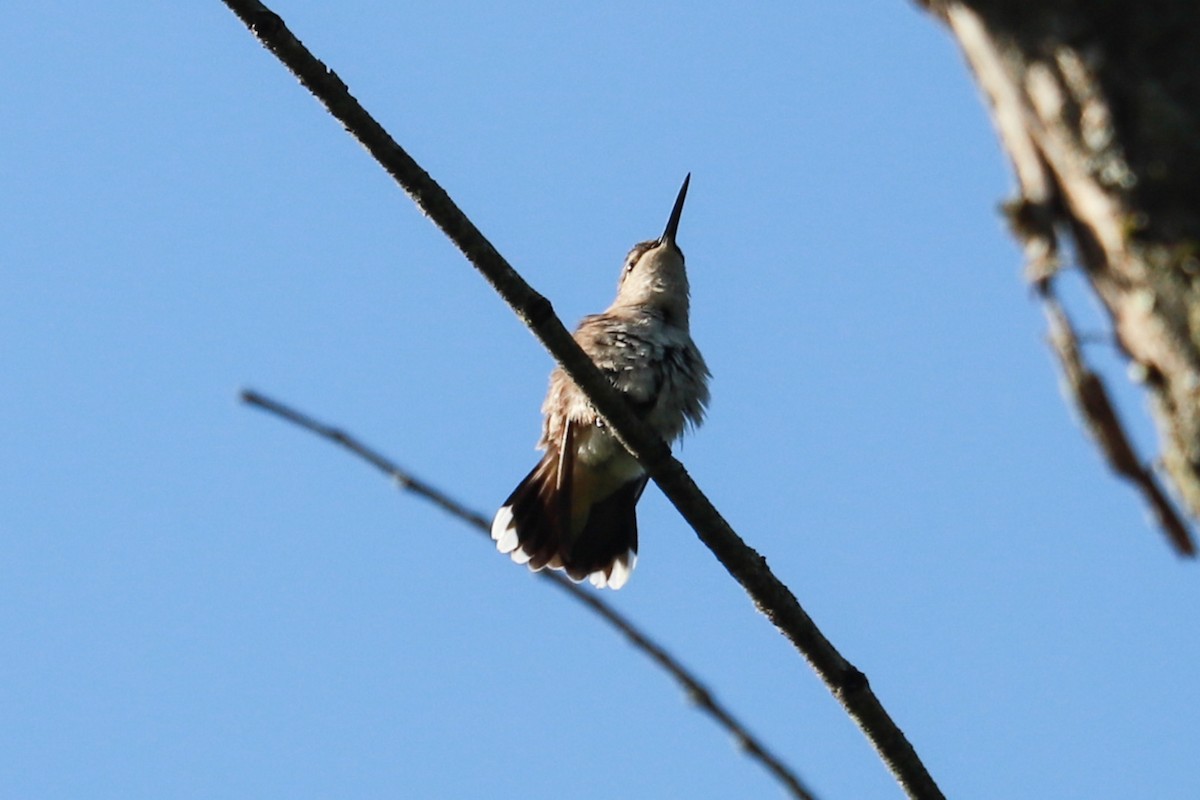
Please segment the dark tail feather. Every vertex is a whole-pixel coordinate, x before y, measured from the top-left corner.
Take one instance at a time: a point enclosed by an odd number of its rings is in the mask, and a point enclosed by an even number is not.
[[[493,522],[492,535],[501,551],[512,552],[514,561],[529,563],[531,569],[538,570],[553,562],[558,552],[565,522],[563,505],[558,496],[558,459],[550,452],[542,460],[517,487],[509,497]],[[506,509],[510,515],[504,526],[499,525]]]
[[[517,487],[497,513],[490,532],[501,552],[511,553],[514,561],[527,564],[535,571],[547,567],[564,570],[573,581],[589,578],[598,587],[620,588],[627,580],[636,560],[637,546],[636,506],[647,480],[645,475],[630,481],[607,497],[591,504],[583,529],[573,536],[568,529],[571,521],[570,501],[589,502],[589,498],[564,497],[568,484],[559,489],[559,455],[552,449]]]
[[[643,476],[626,483],[606,498],[592,505],[585,526],[574,542],[567,567],[568,574],[577,581],[590,576],[593,583],[602,587],[607,584],[617,589],[625,583],[634,566],[638,547],[636,505],[648,479]]]

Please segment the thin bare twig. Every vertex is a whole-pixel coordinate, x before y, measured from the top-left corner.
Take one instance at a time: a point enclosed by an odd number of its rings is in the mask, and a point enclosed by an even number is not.
[[[1141,462],[1110,397],[1104,382],[1084,361],[1075,329],[1054,291],[1052,282],[1046,280],[1040,290],[1049,328],[1048,340],[1062,368],[1065,392],[1075,405],[1086,427],[1113,471],[1133,485],[1142,495],[1158,525],[1181,556],[1194,557],[1197,553],[1189,531],[1152,470]]]
[[[535,574],[541,579],[550,582],[603,618],[676,680],[692,702],[731,734],[740,748],[757,760],[799,800],[814,800],[814,796],[803,784],[797,775],[762,744],[713,695],[710,690],[688,671],[678,660],[639,629],[632,622],[594,594],[575,584],[558,572],[542,571]],[[478,530],[490,541],[490,520],[404,470],[393,461],[339,428],[333,427],[254,390],[246,389],[239,394],[243,402],[267,412],[340,446],[391,478],[400,487],[429,501]]]
[[[911,745],[870,688],[866,676],[843,657],[814,624],[789,588],[772,573],[763,557],[741,539],[694,482],[666,444],[634,412],[573,339],[546,299],[532,289],[435,182],[356,100],[341,79],[303,46],[275,13],[256,0],[222,0],[327,109],[359,141],[498,292],[584,392],[612,432],[631,451],[708,548],[746,591],[755,605],[800,652],[866,736],[909,797],[939,799],[944,797]]]

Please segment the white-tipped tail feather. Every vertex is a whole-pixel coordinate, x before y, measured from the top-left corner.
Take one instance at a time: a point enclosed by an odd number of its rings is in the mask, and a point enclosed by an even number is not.
[[[519,541],[513,519],[511,507],[503,506],[496,514],[491,527],[491,538],[497,542],[497,549],[502,553],[511,553],[517,548]]]
[[[591,583],[598,588],[609,588],[615,590],[622,588],[628,580],[636,563],[637,554],[632,550],[614,560],[608,572],[603,570],[597,571],[588,576]]]

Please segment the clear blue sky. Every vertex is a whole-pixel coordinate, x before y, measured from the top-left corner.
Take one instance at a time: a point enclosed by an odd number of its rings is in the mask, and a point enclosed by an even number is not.
[[[340,451],[234,402],[248,384],[355,431],[425,478],[490,513],[531,465],[550,358],[408,199],[220,3],[14,3],[0,28],[0,199],[0,796],[26,798],[779,796],[776,785],[623,640],[441,512],[403,494]],[[1020,279],[1020,259],[996,212],[1013,185],[978,97],[949,35],[907,2],[667,4],[322,3],[294,0],[273,6],[571,324],[609,303],[625,250],[660,231],[683,174],[695,175],[680,234],[693,281],[694,334],[715,374],[709,422],[680,449],[690,472],[871,683],[950,797],[1194,797],[1200,794],[1197,607],[1200,571],[1170,554],[1133,492],[1111,477],[1060,397],[1040,315]],[[853,724],[654,488],[641,501],[642,558],[628,587],[608,597],[678,654],[825,798],[892,798],[900,793]],[[1136,393],[1121,393],[1145,446],[1154,442]],[[1104,332],[1093,303],[1075,298],[1086,331]],[[1103,344],[1088,354],[1115,365]]]

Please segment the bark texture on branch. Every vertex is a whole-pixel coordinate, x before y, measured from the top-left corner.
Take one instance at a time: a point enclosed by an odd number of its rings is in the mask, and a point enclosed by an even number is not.
[[[1000,137],[1016,171],[1019,197],[1008,207],[1015,231],[1026,250],[1029,278],[1046,302],[1054,346],[1076,404],[1113,469],[1137,486],[1178,552],[1192,556],[1195,547],[1186,527],[1159,486],[1157,476],[1133,450],[1093,373],[1081,385],[1074,340],[1064,347],[1063,335],[1075,337],[1054,295],[1053,279],[1063,245],[1077,258],[1086,279],[1110,315],[1115,342],[1130,361],[1130,374],[1145,387],[1160,442],[1159,466],[1191,518],[1200,520],[1200,190],[1200,4],[1193,0],[1051,0],[1036,3],[999,0],[924,1],[924,5],[946,23],[958,41],[988,103]]]

